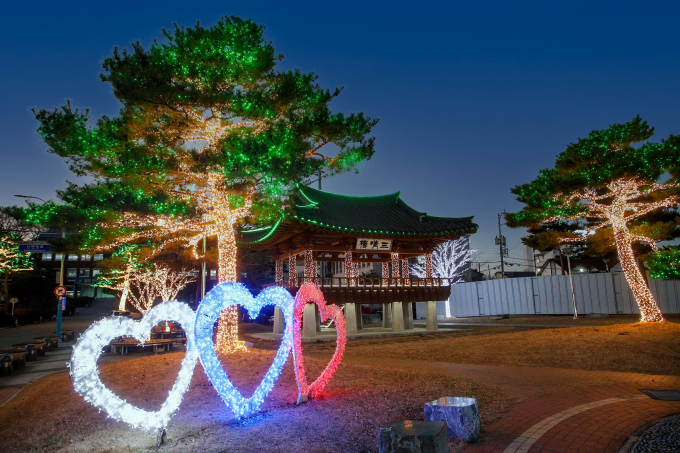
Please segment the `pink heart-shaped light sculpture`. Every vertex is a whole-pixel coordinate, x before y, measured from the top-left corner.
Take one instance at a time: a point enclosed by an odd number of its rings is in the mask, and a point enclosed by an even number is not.
[[[343,357],[346,343],[346,326],[344,316],[341,309],[334,305],[327,305],[321,291],[316,285],[310,283],[302,286],[296,294],[293,318],[293,337],[294,345],[293,349],[296,377],[299,391],[298,398],[298,404],[305,401],[310,397],[318,397],[330,380],[337,369]],[[304,308],[307,303],[315,303],[318,307],[322,321],[331,319],[336,323],[337,337],[335,353],[325,369],[312,384],[308,385],[302,350],[300,329]]]

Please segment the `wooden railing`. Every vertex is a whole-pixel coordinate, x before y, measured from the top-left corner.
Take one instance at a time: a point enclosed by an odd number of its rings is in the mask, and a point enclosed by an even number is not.
[[[331,288],[350,288],[373,289],[377,290],[394,289],[422,288],[427,287],[447,287],[451,285],[449,278],[432,278],[426,279],[404,278],[375,278],[357,277],[353,278],[341,277],[315,277],[311,283],[314,283],[322,289]],[[278,286],[286,288],[299,288],[309,281],[304,277],[297,277],[293,281],[287,280],[266,284],[262,287],[267,287]]]
[[[451,288],[449,279],[443,278],[420,279],[410,278],[373,278],[359,277],[355,278],[335,277],[315,277],[313,282],[319,286],[327,303],[341,305],[348,303],[367,304],[372,304],[396,302],[412,302],[445,300],[450,296]],[[299,288],[307,282],[303,276],[290,281],[285,281],[269,284],[264,286],[279,286],[285,288],[294,296]]]

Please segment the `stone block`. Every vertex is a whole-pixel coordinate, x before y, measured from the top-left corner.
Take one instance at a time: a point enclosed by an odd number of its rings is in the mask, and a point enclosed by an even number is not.
[[[479,439],[480,427],[480,422],[477,403],[474,398],[454,397],[443,397],[425,404],[424,411],[424,419],[427,421],[442,421],[446,423],[447,427],[448,436],[464,439],[469,442],[475,442]]]
[[[394,422],[385,427],[381,428],[379,439],[379,453],[446,453],[449,451],[448,447],[447,428],[445,423],[440,421],[424,421],[406,420],[404,421]]]

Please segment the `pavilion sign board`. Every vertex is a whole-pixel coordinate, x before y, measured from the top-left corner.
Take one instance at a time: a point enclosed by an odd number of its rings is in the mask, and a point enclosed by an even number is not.
[[[364,238],[358,238],[356,244],[356,251],[365,251],[390,252],[392,249],[392,239],[386,239]]]
[[[40,253],[51,252],[51,246],[48,242],[40,241],[32,241],[19,244],[19,252],[27,252]]]

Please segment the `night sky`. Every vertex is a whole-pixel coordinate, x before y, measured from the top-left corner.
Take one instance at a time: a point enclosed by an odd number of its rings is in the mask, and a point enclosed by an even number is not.
[[[78,107],[90,107],[92,116],[116,115],[119,107],[108,84],[100,82],[101,63],[116,46],[124,47],[139,39],[146,46],[174,23],[213,25],[223,14],[247,17],[267,26],[264,34],[285,57],[280,67],[318,73],[321,86],[346,88],[331,107],[342,112],[362,112],[381,119],[374,131],[377,150],[372,160],[364,163],[359,174],[348,174],[323,181],[323,190],[350,195],[377,195],[401,191],[402,198],[414,208],[438,216],[474,216],[480,227],[471,245],[481,252],[477,259],[493,267],[499,263],[493,242],[497,232],[497,212],[521,209],[508,189],[533,179],[541,168],[553,166],[555,156],[571,142],[611,123],[629,121],[638,113],[657,129],[655,140],[680,132],[680,28],[677,23],[680,2],[579,1],[541,2],[227,2],[120,1],[114,2],[81,2],[63,1],[3,2],[0,35],[0,150],[3,158],[0,205],[23,203],[14,194],[34,195],[49,200],[71,175],[62,159],[44,152],[30,107],[53,108],[69,99]],[[524,230],[505,230],[512,262],[522,263],[521,237]]]

